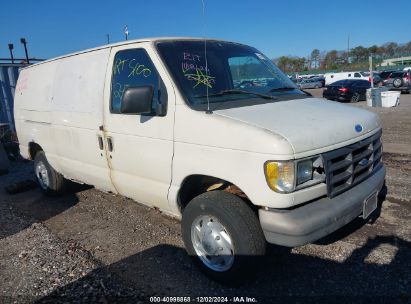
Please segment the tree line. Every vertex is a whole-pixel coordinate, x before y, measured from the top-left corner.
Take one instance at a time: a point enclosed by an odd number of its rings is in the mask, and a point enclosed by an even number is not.
[[[273,59],[273,62],[276,63],[279,68],[286,72],[298,72],[312,70],[327,70],[350,69],[363,69],[368,67],[368,59],[371,54],[376,62],[380,62],[385,58],[390,58],[404,56],[411,56],[411,41],[404,44],[400,44],[393,42],[389,42],[379,46],[375,45],[369,47],[357,46],[347,51],[341,50],[321,51],[318,49],[313,49],[310,55],[306,57],[290,56],[283,56]]]

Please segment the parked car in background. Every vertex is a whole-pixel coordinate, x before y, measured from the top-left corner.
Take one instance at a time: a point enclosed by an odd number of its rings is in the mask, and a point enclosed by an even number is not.
[[[380,73],[374,72],[373,75],[373,81],[374,87],[378,87],[383,85],[383,81],[381,77],[380,78]]]
[[[314,79],[321,82],[322,85],[320,86],[323,87],[325,86],[325,77],[323,76],[318,76],[310,79]]]
[[[393,90],[400,90],[404,92],[410,93],[411,89],[410,76],[411,71],[397,71],[399,72],[394,72],[390,74],[389,78],[386,81],[385,85],[389,88]]]
[[[326,88],[323,92],[323,97],[327,99],[339,101],[344,101],[357,102],[361,100],[366,100],[366,90],[370,88],[371,86],[370,82],[366,80],[341,80],[326,86]]]
[[[298,81],[298,79],[294,77],[290,77],[289,79],[295,83],[299,82]]]
[[[383,85],[385,85],[387,81],[387,80],[393,72],[397,72],[397,70],[385,70],[381,72],[380,71],[379,75],[383,83]]]
[[[305,79],[298,83],[297,82],[297,86],[301,89],[322,88],[321,87],[323,86],[321,81],[317,79],[313,78],[311,79]]]
[[[406,71],[410,71],[411,70],[411,66],[407,67],[406,67],[402,70]]]
[[[345,72],[331,73],[327,73],[324,75],[325,79],[325,85],[328,85],[340,80],[351,79],[361,79],[368,80],[368,76],[365,72],[355,71],[353,72]]]

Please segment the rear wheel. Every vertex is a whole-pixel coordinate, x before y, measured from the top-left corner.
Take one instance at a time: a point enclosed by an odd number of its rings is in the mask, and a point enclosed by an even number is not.
[[[182,234],[187,252],[201,270],[211,278],[222,283],[233,284],[239,283],[246,274],[252,274],[259,257],[264,256],[266,242],[257,217],[251,209],[243,200],[236,196],[222,191],[212,191],[200,195],[193,199],[184,210],[182,221]]]
[[[358,102],[360,99],[360,95],[357,91],[356,94],[355,92],[351,98],[351,102]]]
[[[393,81],[393,86],[397,88],[401,87],[403,85],[403,81],[402,78],[395,78]]]
[[[52,168],[48,162],[44,152],[40,151],[36,153],[34,161],[34,170],[37,181],[43,193],[47,195],[57,195],[63,193],[65,188],[65,180],[63,176]]]

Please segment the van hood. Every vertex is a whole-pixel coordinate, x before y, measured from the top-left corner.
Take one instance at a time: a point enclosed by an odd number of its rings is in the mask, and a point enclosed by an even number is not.
[[[316,153],[332,149],[355,141],[359,137],[365,137],[368,133],[380,128],[381,124],[379,117],[375,114],[366,110],[318,98],[307,98],[292,100],[275,102],[257,105],[219,110],[215,111],[214,113],[225,117],[243,122],[269,131],[285,138],[292,146],[295,154],[306,154],[303,152],[309,152]]]

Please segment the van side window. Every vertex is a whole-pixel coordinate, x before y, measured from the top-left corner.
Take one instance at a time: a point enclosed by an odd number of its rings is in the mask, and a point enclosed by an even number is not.
[[[160,78],[157,71],[154,66],[147,53],[144,49],[129,49],[127,50],[119,51],[115,56],[113,65],[111,91],[111,104],[110,109],[112,113],[120,113],[121,103],[124,92],[129,87],[145,86],[150,85],[154,87],[153,107],[153,111],[158,103],[159,95]]]
[[[360,73],[356,73],[355,72],[354,77],[360,78],[361,76],[361,74]]]
[[[348,77],[351,77],[351,74],[348,74]]]

